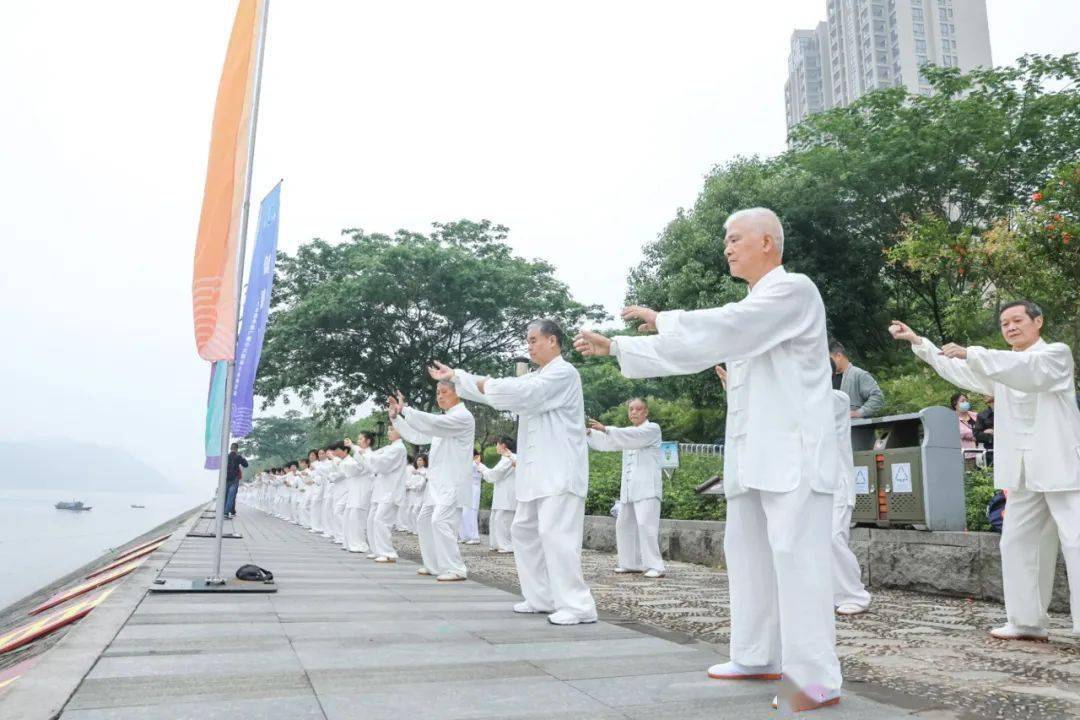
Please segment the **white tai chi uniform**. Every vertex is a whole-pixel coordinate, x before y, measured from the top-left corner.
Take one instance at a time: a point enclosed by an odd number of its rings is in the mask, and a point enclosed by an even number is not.
[[[346,497],[343,524],[344,546],[348,551],[358,553],[368,553],[370,549],[368,530],[368,522],[374,478],[373,473],[367,461],[372,451],[354,445],[354,454],[341,459],[341,468],[345,478]]]
[[[588,489],[588,449],[584,433],[585,417],[580,376],[576,368],[560,356],[536,371],[520,377],[487,379],[483,394],[476,388],[479,377],[460,370],[455,371],[454,381],[460,396],[519,415],[515,488],[518,504],[511,531],[519,580],[524,599],[533,610],[543,612],[556,611],[571,614],[583,622],[594,622],[597,618],[595,603],[581,571],[581,555],[585,502]]]
[[[480,505],[482,478],[481,472],[474,464],[471,483],[466,492],[467,503],[463,508],[462,516],[459,533],[461,541],[479,542],[479,531],[478,514]]]
[[[332,517],[331,533],[336,544],[345,546],[345,520],[348,508],[348,487],[345,481],[345,476],[342,464],[345,459],[334,457],[331,461],[331,476],[334,480],[331,509]]]
[[[319,462],[323,480],[323,491],[322,491],[319,511],[321,520],[321,533],[324,537],[333,538],[334,523],[333,504],[336,480],[333,459],[328,458]]]
[[[367,464],[375,474],[374,486],[371,496],[371,505],[368,517],[368,538],[372,553],[384,557],[396,559],[397,555],[392,542],[392,530],[399,505],[404,503],[406,477],[409,471],[407,450],[400,439],[382,448],[372,452],[366,456]]]
[[[834,495],[832,533],[833,581],[833,602],[836,607],[847,604],[854,605],[864,609],[869,607],[871,598],[862,581],[859,563],[849,545],[852,513],[856,502],[856,491],[854,477],[854,465],[851,441],[850,397],[840,390],[833,390],[834,402],[834,420],[838,448],[837,465],[838,478],[841,485],[840,490]]]
[[[414,535],[418,534],[418,518],[427,484],[427,467],[419,468],[414,467],[408,477],[406,487],[406,506],[407,510],[405,528]]]
[[[633,571],[653,570],[664,574],[665,568],[659,545],[660,513],[663,481],[661,467],[661,429],[655,422],[647,421],[638,426],[608,427],[604,431],[588,430],[587,435],[588,445],[598,451],[622,451],[622,470],[619,503],[616,525],[618,564],[623,569]]]
[[[1007,489],[1006,512],[1000,544],[1004,597],[1008,622],[1024,628],[1046,628],[1059,544],[1066,563],[1074,631],[1080,631],[1080,418],[1074,388],[1074,361],[1068,345],[1040,340],[1024,351],[992,350],[975,346],[967,348],[967,359],[951,359],[939,354],[939,349],[924,337],[920,345],[911,344],[914,352],[946,380],[969,391],[990,395],[995,398],[994,459],[995,488]]]
[[[428,570],[439,575],[454,575],[463,578],[468,575],[457,544],[457,531],[465,498],[463,491],[471,482],[475,424],[474,417],[462,401],[438,415],[406,407],[392,421],[402,438],[415,444],[430,444],[427,485],[418,519],[418,532],[423,563]]]
[[[826,694],[840,690],[841,672],[836,653],[831,578],[832,497],[837,490],[836,449],[825,312],[818,290],[809,278],[777,267],[761,278],[742,301],[707,310],[659,312],[654,336],[621,336],[614,339],[610,349],[628,378],[698,373],[724,361],[728,366],[728,412],[725,435],[724,484],[728,505],[724,547],[729,576],[731,619],[730,659],[744,666],[782,665],[782,673],[801,690],[823,689]]]
[[[513,550],[511,534],[511,526],[514,518],[517,502],[515,491],[515,456],[511,454],[500,458],[499,462],[492,468],[485,468],[481,473],[484,480],[494,485],[489,523],[489,544],[492,549],[508,553]]]

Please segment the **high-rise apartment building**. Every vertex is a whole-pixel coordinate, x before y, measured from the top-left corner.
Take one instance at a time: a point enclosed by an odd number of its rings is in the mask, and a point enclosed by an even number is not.
[[[930,94],[930,89],[919,69],[926,64],[959,67],[963,71],[992,64],[986,6],[986,0],[826,0],[827,19],[812,30],[796,30],[792,36],[789,58],[789,76],[785,89],[788,130],[814,112],[847,105],[875,89],[904,85],[913,93]]]

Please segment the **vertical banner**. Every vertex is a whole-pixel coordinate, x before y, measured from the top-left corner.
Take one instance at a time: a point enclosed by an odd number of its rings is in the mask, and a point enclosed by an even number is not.
[[[260,359],[273,286],[276,251],[278,237],[281,182],[261,202],[255,247],[252,255],[236,356],[231,417],[231,432],[234,437],[245,437],[251,432],[254,395],[254,384]]]
[[[211,376],[207,400],[207,407],[204,446],[206,459],[204,467],[211,470],[220,469],[223,452],[222,443],[222,428],[228,366],[228,361],[219,361],[211,364]]]
[[[192,288],[194,330],[198,354],[207,361],[232,360],[235,354],[237,309],[236,290],[236,261],[246,188],[257,79],[255,70],[258,59],[258,37],[265,8],[263,0],[239,0],[216,98],[206,179],[195,252]]]

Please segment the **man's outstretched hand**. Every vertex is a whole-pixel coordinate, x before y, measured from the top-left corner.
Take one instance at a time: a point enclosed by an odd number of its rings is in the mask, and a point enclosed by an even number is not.
[[[585,357],[595,357],[610,355],[611,339],[599,333],[593,331],[583,330],[576,335],[574,342],[574,348]]]
[[[921,344],[921,339],[918,334],[913,331],[908,325],[898,320],[893,320],[889,327],[890,335],[896,340],[900,340],[909,342],[915,345]]]
[[[656,332],[657,311],[641,306],[632,305],[624,308],[621,314],[622,319],[626,321],[637,320],[641,321],[637,328],[639,332]]]
[[[428,367],[428,373],[435,381],[447,381],[452,379],[454,375],[454,370],[448,366],[437,360],[434,360],[432,366]]]

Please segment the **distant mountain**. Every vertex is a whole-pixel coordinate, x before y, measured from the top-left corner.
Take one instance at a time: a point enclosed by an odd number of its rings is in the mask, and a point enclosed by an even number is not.
[[[0,442],[0,464],[5,470],[0,476],[0,489],[81,489],[102,491],[173,492],[182,490],[160,472],[122,449],[66,439],[55,439],[46,441]]]

